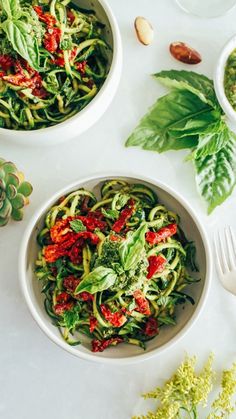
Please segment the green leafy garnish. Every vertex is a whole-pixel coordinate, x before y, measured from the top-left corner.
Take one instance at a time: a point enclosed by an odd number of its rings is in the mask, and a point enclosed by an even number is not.
[[[78,233],[79,232],[86,231],[86,228],[81,220],[77,219],[70,221],[70,226],[74,232]]]
[[[84,278],[79,284],[75,290],[75,294],[77,294],[85,291],[91,293],[89,294],[94,294],[105,290],[112,286],[114,284],[117,277],[116,273],[110,268],[105,268],[101,266],[95,269],[87,275]]]
[[[156,412],[149,412],[145,415],[132,417],[135,419],[186,419],[200,419],[199,412],[199,407],[206,408],[209,394],[212,390],[216,375],[212,368],[213,360],[213,355],[210,355],[202,370],[198,373],[195,369],[196,363],[196,357],[187,357],[172,376],[162,387],[158,387],[152,391],[143,395],[144,399],[152,398],[158,401]],[[223,371],[222,378],[222,391],[212,405],[212,411],[206,418],[211,419],[229,418],[229,416],[235,409],[235,405],[232,404],[232,397],[236,390],[236,364],[233,365],[230,371]]]
[[[137,263],[142,259],[145,243],[145,234],[147,231],[147,224],[143,223],[135,232],[128,234],[128,236],[126,240],[122,243],[119,249],[120,257],[124,270],[129,270],[136,267]]]
[[[170,93],[160,98],[142,119],[126,142],[126,146],[139,146],[146,150],[156,151],[160,153],[168,150],[191,149],[188,160],[193,160],[196,171],[196,182],[200,193],[208,204],[208,213],[212,212],[214,208],[224,202],[234,189],[236,182],[236,136],[225,123],[225,118],[216,97],[212,81],[205,76],[192,72],[172,70],[159,72],[153,76],[163,84],[171,89]]]

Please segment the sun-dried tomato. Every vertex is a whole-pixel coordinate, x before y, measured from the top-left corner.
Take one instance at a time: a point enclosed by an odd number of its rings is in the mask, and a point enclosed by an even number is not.
[[[151,317],[151,318],[148,319],[145,325],[144,332],[145,335],[152,337],[158,334],[159,330],[158,329],[158,323],[156,319]]]
[[[43,8],[40,6],[33,6],[33,7],[39,18],[39,20],[46,24],[49,28],[54,26],[55,24],[56,26],[56,20],[54,16],[47,12],[45,13],[43,12]]]
[[[90,199],[90,197],[88,196],[86,196],[82,199],[81,208],[82,213],[86,213],[85,214],[89,211],[90,211],[90,207],[88,206]]]
[[[64,279],[63,282],[63,287],[67,290],[73,293],[80,282],[80,279],[79,279],[72,275],[70,275]]]
[[[73,12],[71,10],[67,10],[67,17],[71,25],[72,23],[73,25],[74,19],[75,21],[75,16]]]
[[[2,78],[7,74],[5,72],[0,71],[0,78]]]
[[[107,307],[103,304],[100,305],[101,312],[106,320],[111,323],[114,327],[121,327],[127,320],[126,316],[121,312],[118,312],[112,313],[108,307]]]
[[[23,88],[35,88],[35,85],[34,80],[23,75],[19,74],[10,74],[12,75],[7,75],[3,77],[3,80],[7,82],[16,86],[19,86]]]
[[[74,302],[72,301],[64,303],[59,303],[54,306],[54,310],[57,315],[61,315],[66,311],[68,311],[72,309],[74,305]]]
[[[86,302],[88,301],[92,301],[94,300],[94,296],[88,292],[84,291],[84,292],[79,293],[75,295],[75,298],[80,299]]]
[[[51,26],[45,34],[43,42],[44,44],[45,49],[52,53],[55,53],[59,47],[61,35],[61,30],[58,28],[52,27]]]
[[[0,67],[3,71],[7,71],[8,70],[12,67],[14,66],[15,62],[15,60],[11,57],[9,55],[3,54],[4,55],[0,55]]]
[[[40,88],[37,87],[33,89],[32,92],[33,95],[42,99],[44,99],[48,97],[48,93],[45,88],[42,87]]]
[[[67,218],[58,220],[50,230],[50,234],[51,238],[54,243],[60,243],[66,240],[68,236],[67,234],[69,231],[70,224],[68,223],[73,219],[70,217]]]
[[[90,328],[89,326],[90,333],[94,333],[93,332],[98,324],[98,322],[96,318],[92,316],[91,315],[89,322],[90,320]]]
[[[55,262],[55,261],[61,257],[65,256],[65,250],[60,248],[61,247],[57,244],[52,244],[54,245],[49,245],[44,248],[43,253],[46,262],[51,263]]]
[[[82,262],[82,252],[84,245],[84,240],[82,239],[78,239],[68,252],[68,256],[70,259],[72,263],[77,264],[81,264]]]
[[[164,269],[167,262],[166,258],[160,255],[153,255],[148,258],[148,262],[149,262],[147,278],[149,279],[152,278],[155,273],[159,273],[163,272]]]
[[[68,293],[64,292],[62,292],[56,296],[56,299],[57,303],[65,303],[69,301],[71,297]]]
[[[117,233],[119,233],[124,227],[133,214],[135,209],[135,203],[133,199],[130,199],[127,206],[122,210],[120,216],[118,220],[113,224],[112,229],[114,231]]]
[[[105,222],[90,216],[90,215],[86,216],[77,216],[76,218],[82,221],[85,226],[89,231],[93,231],[97,228],[101,230],[102,231],[106,229],[107,225],[107,223]]]
[[[112,346],[116,346],[119,343],[123,342],[123,339],[119,337],[116,337],[105,340],[100,340],[96,339],[92,340],[92,352],[102,352],[108,347],[112,345]]]
[[[143,292],[140,290],[135,290],[133,294],[136,304],[135,310],[136,310],[141,313],[146,315],[150,315],[151,313],[149,303],[147,299],[144,296]]]
[[[152,232],[150,231],[146,233],[146,240],[149,244],[154,245],[164,241],[171,236],[176,234],[177,230],[177,224],[170,224],[167,226],[162,228],[156,232]]]
[[[81,75],[84,75],[86,71],[87,60],[86,62],[86,60],[84,61],[75,63],[75,68],[79,71]]]

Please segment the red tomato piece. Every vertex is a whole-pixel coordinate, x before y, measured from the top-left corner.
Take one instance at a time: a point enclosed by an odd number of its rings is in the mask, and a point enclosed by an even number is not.
[[[51,27],[55,25],[56,25],[56,21],[55,17],[51,15],[51,14],[47,12],[45,13],[43,12],[43,8],[40,6],[33,6],[34,9],[38,16],[40,21],[41,21],[47,25],[47,27]]]
[[[149,262],[147,278],[149,279],[152,278],[155,273],[161,273],[164,269],[167,262],[167,261],[163,256],[159,255],[153,255],[148,258],[148,262]]]
[[[98,322],[96,318],[92,316],[90,318],[90,328],[89,326],[90,333],[94,333],[93,332],[98,324]]]
[[[67,277],[63,280],[63,287],[67,290],[73,293],[80,282],[80,279],[79,279],[72,275],[71,275]]]
[[[58,220],[50,230],[50,234],[51,238],[54,243],[60,243],[66,240],[68,237],[67,232],[68,234],[70,225],[69,222],[73,219],[70,217],[67,218]]]
[[[121,327],[127,320],[126,316],[121,312],[118,312],[112,313],[109,308],[102,304],[100,307],[102,313],[105,319],[109,322],[115,327]]]
[[[71,310],[74,306],[74,302],[72,301],[64,303],[59,303],[54,306],[54,310],[57,315],[61,315],[66,311],[67,311]]]
[[[43,250],[43,254],[45,258],[46,262],[51,263],[55,262],[55,261],[61,257],[65,256],[65,250],[61,249],[59,245],[57,244],[52,244],[54,245],[49,245],[44,248]]]
[[[3,71],[7,71],[8,70],[12,67],[14,66],[15,62],[15,60],[13,58],[6,54],[2,54],[4,55],[0,55],[0,67]]]
[[[75,20],[75,16],[73,12],[71,10],[67,10],[67,17],[70,23],[73,24],[74,20]]]
[[[158,323],[156,319],[154,318],[149,318],[146,323],[144,331],[145,335],[152,337],[158,334],[159,332],[158,327]]]
[[[54,53],[56,52],[59,46],[60,42],[61,35],[61,31],[59,28],[51,27],[50,27],[46,33],[44,37],[44,46],[49,52]]]
[[[88,292],[84,291],[85,292],[82,292],[78,294],[77,293],[75,297],[82,300],[86,302],[88,301],[92,301],[94,300],[94,296]]]
[[[56,300],[59,303],[65,303],[69,301],[71,297],[68,293],[64,292],[61,292],[61,293],[57,295]]]
[[[111,229],[117,233],[118,233],[123,229],[129,219],[130,219],[134,212],[135,208],[135,203],[133,199],[130,199],[127,206],[122,210],[119,218],[113,225]]]
[[[162,228],[156,232],[152,232],[150,231],[146,233],[146,240],[149,244],[154,245],[164,241],[171,236],[176,234],[177,230],[177,224],[170,224],[167,226]]]
[[[102,352],[108,347],[112,345],[112,346],[116,346],[119,343],[123,342],[123,339],[119,337],[116,337],[105,340],[100,340],[96,339],[92,340],[92,352]]]
[[[80,73],[82,75],[84,75],[86,71],[86,66],[87,62],[86,60],[84,61],[75,63],[76,70],[77,69]]]
[[[144,296],[143,292],[140,290],[135,290],[133,294],[136,304],[136,308],[134,309],[141,313],[146,315],[150,315],[151,313],[149,303],[147,299]]]

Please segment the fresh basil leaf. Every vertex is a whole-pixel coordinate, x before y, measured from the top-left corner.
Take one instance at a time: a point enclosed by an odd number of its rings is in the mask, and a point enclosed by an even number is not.
[[[38,48],[37,41],[33,33],[33,27],[29,24],[21,20],[7,20],[2,23],[2,28],[6,34],[14,50],[23,58],[28,62],[30,66],[36,70],[39,70],[39,53]]]
[[[231,137],[226,146],[215,154],[205,156],[195,160],[196,176],[196,181],[200,194],[204,197],[208,204],[208,213],[211,213],[215,207],[221,204],[231,195],[236,183],[236,136],[231,132]]]
[[[147,224],[143,223],[135,232],[130,232],[126,240],[122,242],[121,247],[120,245],[119,251],[121,262],[123,266],[126,271],[136,267],[138,262],[141,260],[143,253],[145,245],[145,235],[147,231]]]
[[[175,70],[170,70],[168,71],[162,71],[153,75],[155,79],[156,79],[164,85],[172,89],[188,90],[199,98],[200,100],[214,108],[220,108],[215,92],[213,82],[205,76],[194,72],[182,70],[181,71]]]
[[[182,121],[173,128],[170,132],[171,135],[178,138],[182,138],[186,136],[199,135],[208,132],[216,131],[219,129],[214,125],[218,125],[221,118],[221,113],[216,110],[210,110],[207,112],[202,113],[194,117],[189,120]]]
[[[20,4],[19,0],[0,0],[0,9],[5,13],[8,18],[18,18],[19,15],[20,17],[21,11]]]
[[[101,211],[103,215],[107,218],[112,220],[113,221],[117,220],[119,216],[119,211],[117,210],[105,209],[103,207]]]
[[[126,146],[141,146],[143,149],[156,151],[160,153],[169,150],[175,150],[195,147],[198,141],[198,137],[194,135],[187,136],[182,138],[178,135],[175,135],[175,128],[177,128],[192,121],[192,129],[193,129],[195,119],[209,112],[211,108],[192,93],[188,91],[176,90],[159,99],[140,122],[138,126],[130,136],[126,142]]]
[[[79,232],[86,231],[86,228],[81,220],[77,219],[70,221],[70,226],[74,232],[75,231],[77,233]]]
[[[226,146],[231,137],[230,131],[224,121],[219,120],[217,123],[212,126],[210,126],[206,132],[200,135],[199,134],[199,138],[198,145],[195,152],[194,151],[194,156],[196,159],[217,153],[224,147]]]
[[[115,283],[117,276],[114,270],[100,266],[95,269],[87,275],[84,278],[79,284],[75,290],[75,294],[77,294],[85,291],[95,295],[96,292],[100,292],[105,290],[109,288]]]

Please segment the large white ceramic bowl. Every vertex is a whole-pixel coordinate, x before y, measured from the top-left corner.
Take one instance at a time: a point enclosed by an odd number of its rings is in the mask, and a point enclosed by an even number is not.
[[[233,51],[236,47],[236,35],[234,35],[225,45],[222,50],[216,65],[214,76],[214,85],[217,97],[220,104],[225,113],[228,118],[229,122],[232,126],[232,128],[236,129],[236,112],[233,108],[228,99],[225,93],[224,84],[224,77],[226,64],[229,56]]]
[[[206,300],[211,278],[211,256],[207,237],[202,226],[193,210],[183,198],[169,187],[155,180],[136,176],[126,176],[118,174],[115,175],[105,174],[100,176],[96,176],[80,180],[59,191],[38,210],[31,220],[25,232],[22,243],[19,259],[19,266],[20,280],[23,293],[30,311],[39,326],[52,341],[70,353],[84,359],[98,362],[111,363],[128,363],[140,361],[162,353],[183,337],[195,322],[199,315]],[[199,276],[202,280],[191,287],[189,291],[191,296],[195,299],[195,305],[186,304],[184,311],[180,305],[177,311],[177,325],[173,326],[164,326],[157,337],[147,343],[147,348],[144,352],[141,348],[135,346],[124,344],[120,344],[116,347],[111,347],[100,353],[92,353],[90,347],[90,340],[84,336],[82,345],[76,346],[70,346],[64,341],[56,327],[52,325],[51,320],[45,311],[43,302],[44,298],[41,292],[41,284],[36,278],[34,271],[38,250],[36,239],[38,232],[42,228],[45,215],[58,198],[67,194],[76,189],[83,187],[92,191],[97,195],[101,185],[105,179],[120,178],[131,183],[144,183],[153,189],[157,194],[160,202],[165,204],[167,208],[172,210],[179,214],[181,219],[181,226],[188,239],[195,241],[197,252],[197,259],[200,269]]]
[[[111,9],[106,0],[73,0],[73,2],[78,4],[82,8],[95,10],[97,16],[106,26],[104,36],[108,44],[112,47],[112,51],[110,52],[108,57],[110,70],[106,80],[97,94],[85,108],[72,117],[65,121],[54,126],[31,131],[21,130],[13,130],[0,128],[0,140],[6,142],[13,142],[20,145],[24,144],[30,146],[39,145],[53,145],[62,142],[79,135],[85,131],[95,123],[104,113],[110,104],[117,90],[120,79],[122,67],[122,46],[119,28],[115,17]]]

